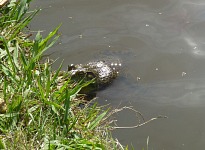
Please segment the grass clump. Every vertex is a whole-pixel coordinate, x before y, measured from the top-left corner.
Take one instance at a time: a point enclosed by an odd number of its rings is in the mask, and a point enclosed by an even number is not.
[[[77,96],[80,90],[91,82],[85,82],[73,83],[68,72],[62,72],[60,67],[54,73],[51,68],[51,63],[49,59],[40,62],[44,52],[52,46],[59,37],[57,33],[60,26],[53,30],[47,37],[43,38],[39,31],[33,40],[28,39],[30,34],[26,27],[39,10],[28,11],[30,0],[12,0],[8,5],[0,9],[0,149],[71,149],[123,149],[123,147],[117,145],[116,141],[114,141],[109,133],[109,122],[106,120],[109,115],[108,111],[94,103],[95,104],[85,103],[84,108],[80,108],[79,104],[83,103],[83,99]]]

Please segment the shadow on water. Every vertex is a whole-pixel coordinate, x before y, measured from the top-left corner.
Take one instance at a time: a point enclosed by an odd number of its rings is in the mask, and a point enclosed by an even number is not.
[[[64,59],[64,64],[63,68],[66,69],[68,64],[84,63],[89,61],[103,58],[107,58],[111,61],[122,61],[123,67],[120,76],[111,86],[104,90],[99,92],[97,96],[102,104],[111,103],[114,107],[119,105],[124,106],[131,106],[143,113],[146,119],[159,115],[159,114],[168,116],[169,118],[155,121],[140,128],[127,130],[123,129],[115,130],[114,135],[124,144],[132,144],[136,149],[140,149],[146,146],[146,140],[149,135],[150,141],[149,145],[150,149],[163,150],[182,150],[205,149],[205,122],[204,118],[205,110],[205,26],[205,2],[201,0],[192,1],[188,0],[104,0],[100,1],[92,0],[35,0],[31,7],[43,8],[41,12],[34,20],[31,26],[32,30],[42,29],[45,33],[50,31],[60,23],[63,23],[60,31],[61,37],[58,43],[48,53],[53,53],[52,58],[59,58],[57,65]],[[120,125],[133,125],[136,121],[135,117],[129,112],[125,111],[117,116]]]

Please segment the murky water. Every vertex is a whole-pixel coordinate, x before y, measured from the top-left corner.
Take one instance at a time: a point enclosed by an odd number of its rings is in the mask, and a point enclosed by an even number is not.
[[[34,20],[31,26],[32,30],[42,29],[46,33],[50,31],[60,23],[63,23],[60,30],[61,36],[59,43],[54,46],[49,52],[52,58],[58,58],[58,64],[64,59],[64,70],[69,63],[84,63],[94,59],[100,59],[105,57],[109,57],[121,60],[123,65],[122,73],[118,79],[107,89],[98,93],[102,103],[110,103],[114,106],[121,104],[121,106],[132,106],[144,114],[145,120],[158,115],[165,115],[170,118],[157,120],[137,129],[120,129],[115,131],[114,134],[122,144],[131,144],[137,149],[141,149],[146,146],[146,140],[149,135],[149,149],[156,150],[192,150],[196,149],[201,150],[205,148],[205,46],[205,1],[201,0],[94,0],[35,0],[31,6],[43,9]],[[137,124],[133,113],[125,111],[117,116],[119,121],[118,125],[120,126]]]

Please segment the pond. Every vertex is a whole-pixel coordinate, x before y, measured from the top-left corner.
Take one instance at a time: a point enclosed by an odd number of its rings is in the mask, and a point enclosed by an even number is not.
[[[66,69],[68,64],[74,63],[85,63],[91,60],[106,58],[121,61],[123,66],[120,75],[111,86],[97,94],[102,104],[110,103],[114,107],[131,106],[142,113],[145,119],[149,119],[156,116],[161,115],[168,116],[168,119],[159,119],[154,121],[139,128],[131,129],[118,129],[113,132],[113,136],[117,138],[123,144],[133,145],[134,148],[139,150],[146,146],[147,138],[149,135],[149,149],[156,150],[182,150],[205,149],[205,120],[203,116],[205,115],[205,2],[201,0],[97,0],[35,0],[32,4],[32,8],[40,8],[42,9],[33,21],[30,28],[34,31],[41,29],[45,34],[52,30],[62,22],[62,25],[59,32],[61,35],[59,42],[48,52],[51,58],[57,59],[56,67],[64,60],[63,69]],[[136,125],[137,121],[135,115],[129,111],[119,112],[117,116],[118,126],[129,126]]]

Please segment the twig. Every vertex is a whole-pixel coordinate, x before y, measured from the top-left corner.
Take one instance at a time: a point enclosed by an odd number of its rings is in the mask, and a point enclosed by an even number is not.
[[[139,115],[142,119],[144,122],[145,120],[142,114],[142,113],[134,109],[130,106],[130,107],[125,106],[119,109],[114,109],[111,114],[112,114],[112,115],[121,111],[125,109],[127,109],[131,110],[135,112],[137,117],[140,118],[137,116]],[[140,123],[140,119],[139,119],[139,123]]]
[[[164,118],[169,118],[166,116],[157,116],[159,117],[152,118],[149,120],[135,126],[131,126],[119,127],[111,127],[114,129],[128,129],[137,128],[142,126],[148,123],[157,119]]]

